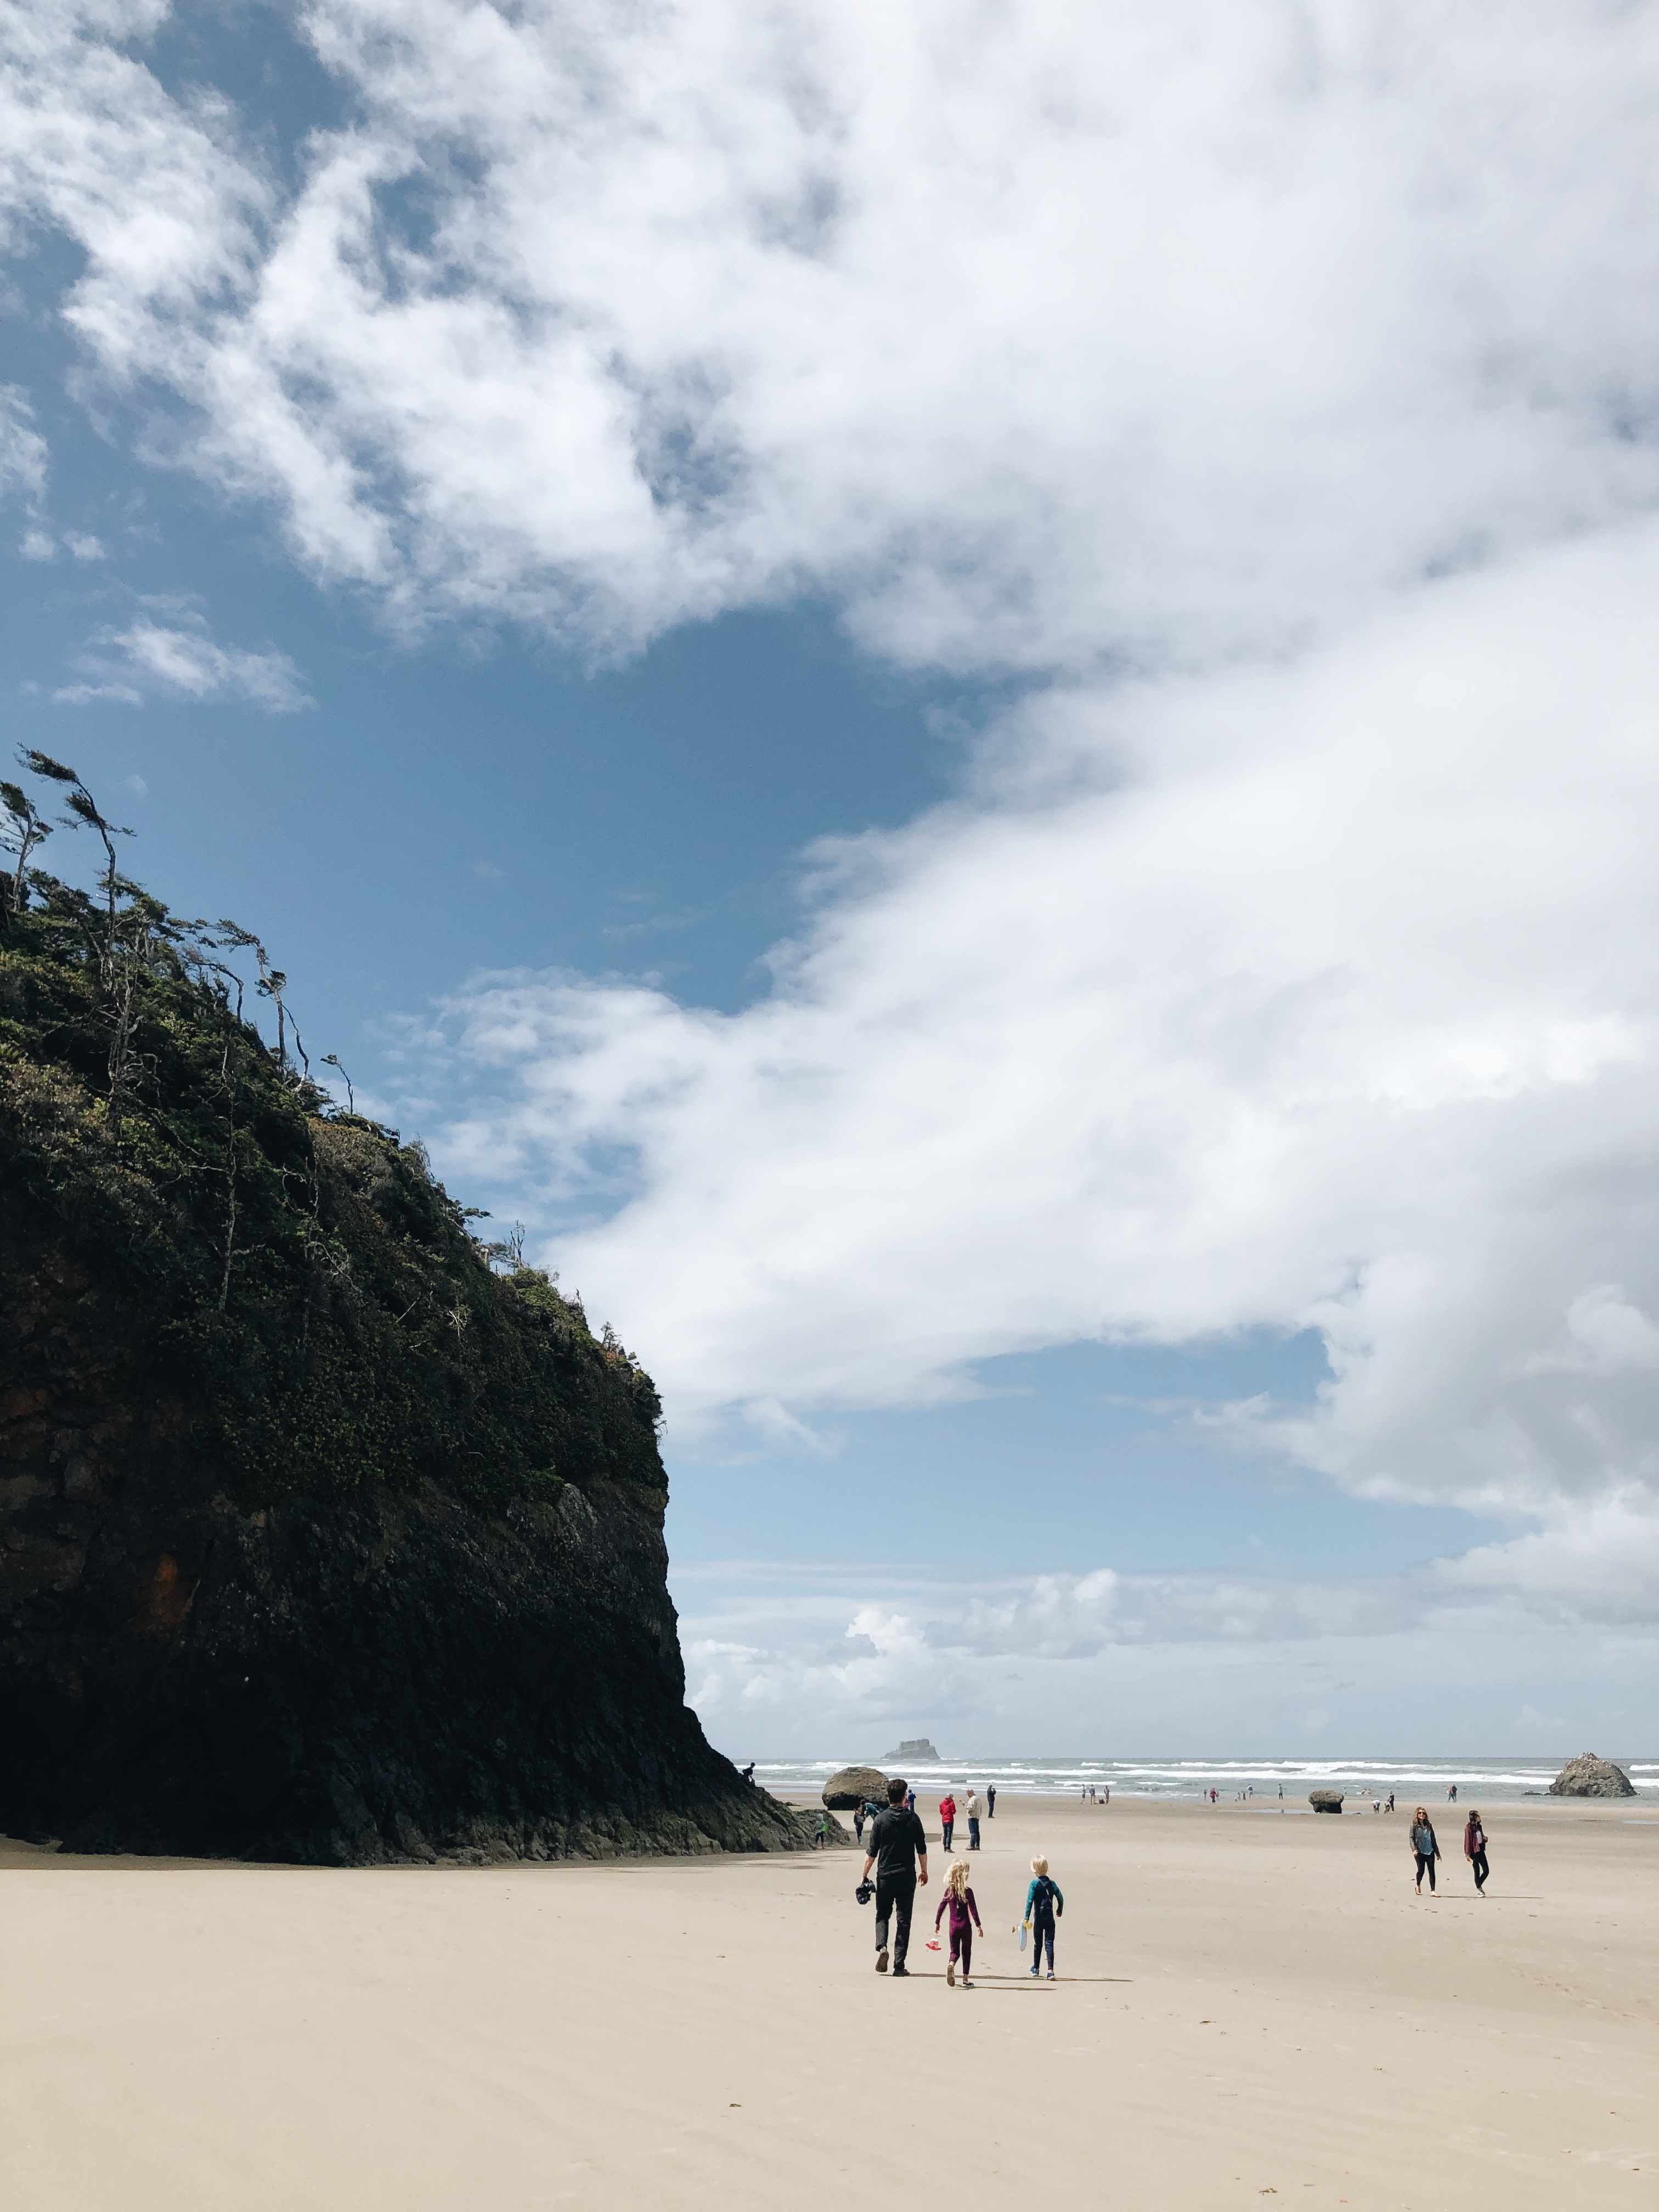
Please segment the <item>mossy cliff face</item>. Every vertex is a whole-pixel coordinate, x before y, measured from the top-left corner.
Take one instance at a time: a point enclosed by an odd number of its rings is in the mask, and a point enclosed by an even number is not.
[[[308,1862],[800,1848],[803,1825],[713,1753],[687,1707],[662,1532],[666,1497],[650,1379],[544,1277],[479,1245],[417,1151],[371,1122],[333,1113],[321,1093],[245,1021],[212,943],[137,896],[124,902],[117,929],[74,892],[44,878],[0,944],[0,1828],[88,1849],[235,1854]]]

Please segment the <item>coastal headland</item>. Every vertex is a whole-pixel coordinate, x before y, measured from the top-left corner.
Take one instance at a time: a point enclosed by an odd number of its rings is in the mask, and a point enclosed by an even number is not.
[[[987,1930],[972,1991],[946,1990],[940,1956],[925,1949],[940,1873],[937,1842],[908,1985],[877,1978],[851,1852],[540,1865],[342,1869],[72,1857],[19,1844],[0,1848],[5,2037],[0,2161],[8,2212],[242,2212],[592,2204],[741,2208],[843,2191],[1042,2199],[1193,2208],[1279,2203],[1319,2208],[1645,2206],[1659,2197],[1659,1817],[1643,1803],[1541,1802],[1491,1812],[1492,1888],[1478,1900],[1460,1853],[1461,1809],[1433,1808],[1448,1856],[1437,1899],[1413,1896],[1404,1816],[1325,1819],[1260,1808],[1004,1796],[970,1865]],[[1032,1984],[1012,1932],[1031,1854],[1047,1851],[1066,1894],[1054,1986]]]

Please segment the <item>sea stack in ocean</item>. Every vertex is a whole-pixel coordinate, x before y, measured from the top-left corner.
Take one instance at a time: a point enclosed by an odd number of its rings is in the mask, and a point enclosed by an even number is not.
[[[1623,1771],[1612,1762],[1589,1752],[1569,1761],[1551,1784],[1549,1794],[1567,1796],[1608,1798],[1631,1797],[1638,1794]]]
[[[929,1739],[925,1737],[902,1740],[896,1749],[884,1755],[888,1763],[900,1768],[908,1764],[924,1762],[939,1764],[939,1755]]]
[[[342,1863],[805,1848],[817,1825],[742,1781],[689,1711],[666,1570],[658,1400],[647,1374],[511,1244],[482,1245],[415,1144],[331,1104],[296,1060],[286,1012],[272,1047],[242,1017],[225,933],[180,923],[114,878],[97,901],[36,873],[24,909],[0,916],[0,1830],[71,1847]]]

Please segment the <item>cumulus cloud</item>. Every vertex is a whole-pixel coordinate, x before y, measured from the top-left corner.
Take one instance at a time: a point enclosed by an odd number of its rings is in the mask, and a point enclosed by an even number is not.
[[[532,975],[491,980],[452,1010],[453,1051],[483,1074],[480,1099],[442,1138],[453,1171],[541,1184],[544,1214],[623,1188],[625,1204],[557,1243],[565,1273],[643,1344],[678,1414],[754,1398],[810,1407],[918,1401],[958,1387],[963,1362],[1081,1336],[1167,1341],[1260,1327],[1322,1331],[1334,1373],[1311,1407],[1242,1405],[1208,1417],[1219,1437],[1288,1455],[1359,1492],[1516,1512],[1656,1488],[1659,1034],[1648,947],[1659,919],[1647,829],[1659,807],[1650,702],[1659,684],[1659,531],[1647,526],[1443,586],[1322,652],[1257,674],[1049,695],[1023,710],[975,799],[826,854],[823,903],[760,1004],[732,1017],[681,1007],[659,989]]]
[[[1170,8],[788,3],[765,10],[713,0],[619,15],[598,3],[488,10],[450,1],[315,0],[304,27],[356,112],[307,142],[300,186],[284,195],[240,145],[224,103],[170,104],[128,48],[161,10],[46,10],[15,49],[10,196],[76,236],[88,260],[68,312],[107,371],[169,387],[199,410],[198,464],[278,502],[295,545],[319,574],[359,580],[409,616],[433,608],[519,616],[601,653],[722,607],[827,587],[869,641],[904,659],[1037,668],[1184,663],[1303,638],[1388,588],[1649,506],[1655,495],[1659,230],[1649,132],[1659,64],[1650,13],[1593,0],[1491,11],[1177,0]]]
[[[691,1698],[716,1739],[732,1749],[874,1748],[866,1731],[890,1719],[897,1731],[923,1713],[939,1740],[969,1751],[1054,1741],[1057,1717],[1069,1742],[1202,1755],[1222,1745],[1290,1745],[1311,1734],[1329,1749],[1397,1743],[1401,1699],[1418,1704],[1417,1747],[1472,1747],[1467,1713],[1483,1714],[1479,1748],[1559,1747],[1563,1701],[1611,1740],[1640,1741],[1658,1649],[1649,1595],[1659,1557],[1659,1520],[1604,1524],[1578,1550],[1604,1567],[1621,1544],[1636,1553],[1628,1574],[1573,1583],[1522,1546],[1498,1546],[1390,1577],[1293,1580],[1207,1574],[1127,1575],[1107,1569],[996,1581],[908,1577],[888,1571],[734,1562],[675,1570]]]
[[[272,714],[293,713],[311,705],[299,671],[287,654],[276,650],[260,652],[216,644],[201,617],[187,608],[175,608],[167,622],[143,614],[124,628],[109,627],[97,632],[80,655],[82,680],[59,689],[52,695],[60,704],[82,705],[101,700],[135,705],[156,698],[199,702],[217,699],[237,700]]]

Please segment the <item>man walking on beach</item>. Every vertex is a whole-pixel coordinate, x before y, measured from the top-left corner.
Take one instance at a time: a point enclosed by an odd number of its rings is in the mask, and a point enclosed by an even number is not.
[[[986,1794],[987,1809],[988,1817],[994,1819],[996,1795],[995,1784],[992,1784],[988,1787]]]
[[[948,1854],[952,1847],[954,1826],[957,1811],[954,1796],[948,1791],[940,1802],[939,1810],[942,1829],[942,1849]]]
[[[975,1788],[970,1787],[966,1802],[970,1850],[977,1850],[980,1847],[980,1823],[984,1809],[984,1802]]]
[[[877,1972],[885,1973],[889,1968],[889,1918],[896,1920],[891,1950],[893,1975],[908,1978],[906,1960],[916,1886],[927,1884],[927,1842],[923,1824],[906,1802],[907,1784],[896,1777],[887,1784],[888,1806],[871,1824],[863,1879],[867,1881],[875,1871]]]

